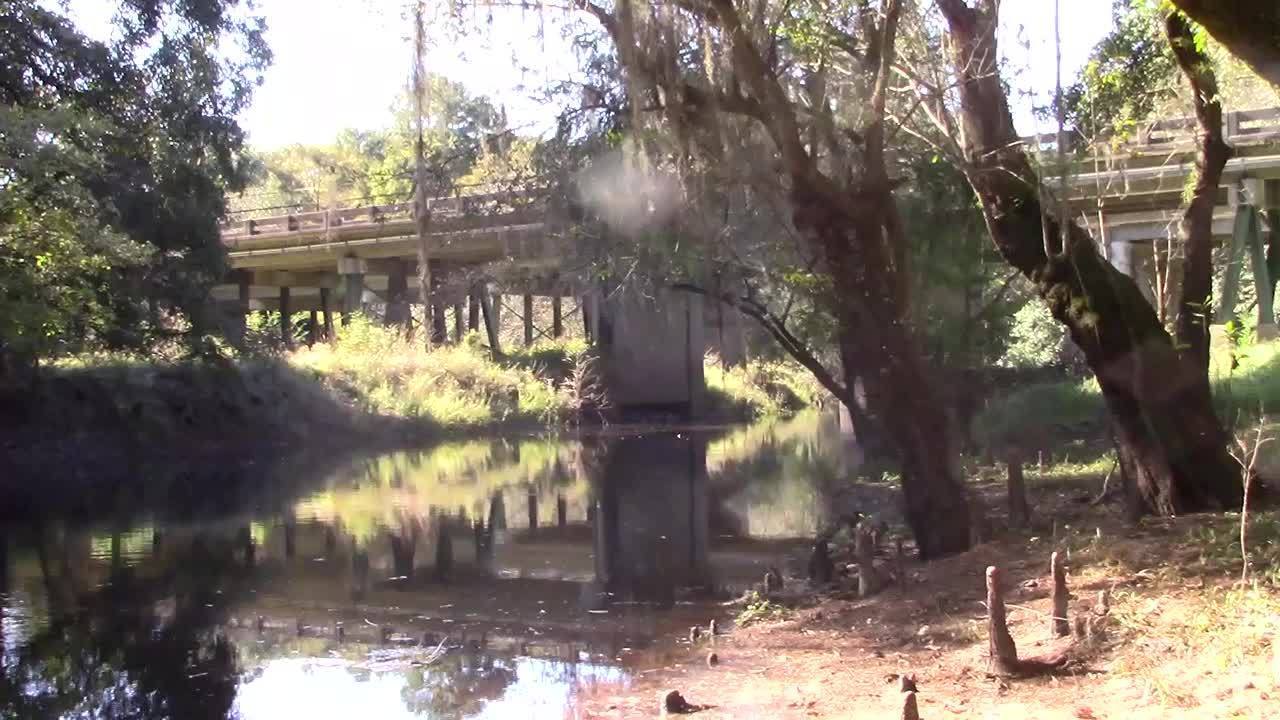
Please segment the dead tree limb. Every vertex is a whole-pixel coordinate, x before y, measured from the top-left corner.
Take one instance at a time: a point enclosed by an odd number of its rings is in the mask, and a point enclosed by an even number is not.
[[[1052,629],[1054,636],[1063,637],[1070,635],[1070,626],[1067,615],[1068,613],[1069,593],[1066,582],[1065,558],[1061,552],[1053,552],[1051,556],[1052,590],[1052,604],[1053,608]]]
[[[876,533],[871,524],[864,521],[858,524],[855,530],[855,560],[858,567],[859,597],[868,597],[880,591],[883,585],[883,581],[875,567],[874,562],[876,548],[875,543]]]

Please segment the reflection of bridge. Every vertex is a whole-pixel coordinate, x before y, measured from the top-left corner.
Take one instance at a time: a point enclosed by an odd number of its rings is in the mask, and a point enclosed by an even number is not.
[[[1158,273],[1172,253],[1174,266],[1179,262],[1180,250],[1168,242],[1178,236],[1186,188],[1196,172],[1196,129],[1194,118],[1161,119],[1140,128],[1134,141],[1115,148],[1101,144],[1071,163],[1067,196],[1075,219],[1085,225],[1102,244],[1116,268],[1136,278],[1154,304]],[[1269,227],[1265,212],[1280,209],[1280,107],[1266,109],[1231,112],[1224,115],[1224,135],[1236,154],[1226,163],[1213,220],[1214,236],[1221,242],[1233,237],[1239,212],[1259,212],[1262,227]],[[1051,168],[1056,135],[1023,138],[1034,149],[1044,151],[1043,166]],[[1176,282],[1178,271],[1167,276]]]

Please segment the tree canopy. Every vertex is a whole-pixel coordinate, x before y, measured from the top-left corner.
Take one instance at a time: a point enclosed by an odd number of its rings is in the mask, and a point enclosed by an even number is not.
[[[46,354],[94,345],[135,348],[164,336],[179,335],[197,349],[210,328],[204,302],[209,288],[225,271],[217,224],[226,207],[225,193],[240,189],[245,182],[244,135],[236,120],[270,60],[261,20],[239,3],[220,0],[132,0],[120,3],[111,40],[93,41],[60,12],[33,0],[4,0],[0,10],[0,182],[0,358],[10,375]]]

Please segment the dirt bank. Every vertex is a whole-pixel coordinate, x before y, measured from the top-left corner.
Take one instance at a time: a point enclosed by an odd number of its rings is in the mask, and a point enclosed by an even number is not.
[[[909,564],[906,581],[868,599],[859,599],[847,580],[832,590],[781,597],[791,608],[784,620],[731,629],[726,635],[688,647],[675,663],[643,676],[627,689],[602,688],[581,697],[578,718],[635,718],[656,716],[660,693],[677,688],[689,702],[706,706],[695,718],[901,718],[900,674],[915,674],[922,718],[1272,718],[1280,701],[1280,594],[1274,581],[1275,566],[1255,560],[1255,584],[1240,589],[1236,518],[1199,516],[1128,527],[1115,509],[1088,509],[1071,491],[1041,493],[1042,517],[1055,517],[1031,531],[1010,532],[967,553],[927,565]],[[991,564],[1006,569],[1011,632],[1022,658],[1071,644],[1073,661],[1059,673],[1028,679],[1000,679],[989,673],[983,570]],[[1109,592],[1109,612],[1089,641],[1054,640],[1050,630],[1049,555],[1054,548],[1068,552],[1073,615],[1092,612],[1100,589]],[[1275,542],[1277,515],[1260,515],[1254,527],[1260,548]],[[705,657],[714,650],[720,663],[709,668]]]

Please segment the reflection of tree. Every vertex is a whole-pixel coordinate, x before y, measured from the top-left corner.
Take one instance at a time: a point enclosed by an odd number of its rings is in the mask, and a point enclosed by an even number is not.
[[[411,712],[433,718],[465,717],[477,713],[485,703],[500,698],[516,678],[514,666],[508,661],[496,659],[488,655],[462,652],[446,655],[430,665],[408,671],[406,685],[402,691],[402,698]]]
[[[14,661],[0,677],[0,716],[18,718],[75,717],[124,717],[223,718],[229,715],[238,682],[236,654],[232,644],[218,629],[230,597],[215,592],[227,589],[234,576],[231,545],[196,544],[168,575],[143,581],[128,567],[117,568],[108,584],[95,594],[81,597],[79,606],[52,619],[50,625],[14,653]]]

